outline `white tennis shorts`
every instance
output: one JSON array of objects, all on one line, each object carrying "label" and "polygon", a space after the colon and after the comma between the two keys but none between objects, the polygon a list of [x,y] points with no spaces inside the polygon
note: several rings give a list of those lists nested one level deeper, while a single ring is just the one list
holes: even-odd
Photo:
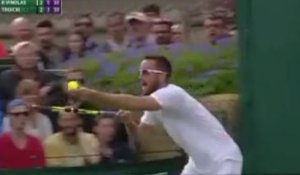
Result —
[{"label": "white tennis shorts", "polygon": [[215,168],[209,172],[204,172],[198,169],[195,165],[194,161],[193,161],[190,157],[188,162],[185,166],[181,174],[182,175],[241,175],[242,171],[242,161],[239,161],[230,159],[226,159],[223,161],[219,163],[217,163]]}]

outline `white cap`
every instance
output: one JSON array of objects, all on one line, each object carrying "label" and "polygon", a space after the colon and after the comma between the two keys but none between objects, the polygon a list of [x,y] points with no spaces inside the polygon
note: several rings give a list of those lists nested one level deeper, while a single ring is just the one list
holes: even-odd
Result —
[{"label": "white cap", "polygon": [[149,22],[149,19],[144,13],[140,12],[132,12],[130,13],[126,16],[126,20],[127,22],[131,20],[135,20],[143,22]]}]

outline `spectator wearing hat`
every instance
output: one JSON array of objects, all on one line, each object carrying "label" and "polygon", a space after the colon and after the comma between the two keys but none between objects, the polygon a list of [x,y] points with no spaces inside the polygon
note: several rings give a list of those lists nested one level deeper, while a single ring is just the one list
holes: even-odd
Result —
[{"label": "spectator wearing hat", "polygon": [[[28,119],[26,123],[26,133],[37,137],[43,140],[48,136],[52,134],[53,131],[51,123],[49,118],[43,114],[39,112],[38,108],[35,108],[30,106],[28,109]],[[38,83],[33,80],[27,79],[20,81],[16,91],[16,96],[17,98],[21,98],[26,101],[28,105],[40,105],[41,99],[39,95],[39,87]],[[9,116],[4,118],[3,127],[4,131],[11,131],[12,129],[10,124],[10,120]]]},{"label": "spectator wearing hat", "polygon": [[29,111],[28,107],[25,101],[21,99],[15,99],[10,102],[7,107],[8,108],[7,113],[8,117],[10,118],[9,122],[11,126],[11,131],[4,133],[0,135],[0,169],[20,169],[35,168],[44,167],[45,162],[44,151],[41,143],[39,139],[33,136],[26,133],[26,124],[28,119]]},{"label": "spectator wearing hat", "polygon": [[151,35],[151,21],[144,13],[140,12],[133,12],[126,16],[126,20],[129,25],[130,35],[131,39],[130,40],[129,47],[134,48],[141,48],[153,45],[155,45],[156,42],[154,37],[155,36]]}]

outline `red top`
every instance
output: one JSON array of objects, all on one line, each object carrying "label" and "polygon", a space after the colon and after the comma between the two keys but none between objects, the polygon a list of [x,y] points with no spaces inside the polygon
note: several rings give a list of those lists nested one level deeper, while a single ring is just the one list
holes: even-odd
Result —
[{"label": "red top", "polygon": [[21,149],[17,148],[11,138],[10,133],[5,133],[0,135],[0,169],[20,169],[29,168],[44,167],[45,163],[44,151],[41,143],[39,139],[35,137],[27,135],[27,141],[26,145],[24,149]]},{"label": "red top", "polygon": [[3,43],[0,41],[0,59],[6,57],[7,56],[7,52],[5,47]]}]

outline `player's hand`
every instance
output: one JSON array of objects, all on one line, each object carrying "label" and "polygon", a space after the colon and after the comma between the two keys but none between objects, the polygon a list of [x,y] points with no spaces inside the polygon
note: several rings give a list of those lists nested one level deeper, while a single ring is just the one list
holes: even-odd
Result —
[{"label": "player's hand", "polygon": [[73,97],[79,98],[81,98],[79,99],[84,98],[85,94],[87,94],[89,91],[89,89],[85,87],[81,86],[77,89],[68,89],[68,94]]},{"label": "player's hand", "polygon": [[128,124],[132,122],[133,120],[131,116],[132,116],[131,112],[129,111],[122,110],[118,111],[117,115],[121,120],[124,124]]}]

